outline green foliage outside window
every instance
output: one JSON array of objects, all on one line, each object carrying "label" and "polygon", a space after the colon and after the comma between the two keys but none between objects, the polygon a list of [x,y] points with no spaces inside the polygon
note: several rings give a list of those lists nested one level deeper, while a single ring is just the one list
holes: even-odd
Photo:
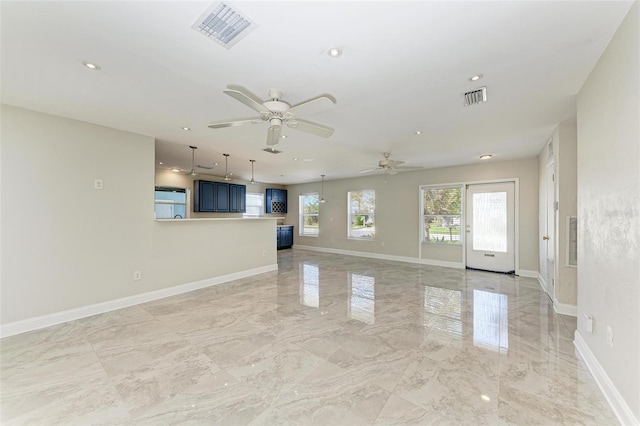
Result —
[{"label": "green foliage outside window", "polygon": [[427,242],[453,244],[461,244],[461,238],[460,231],[462,207],[462,187],[454,187],[452,188],[430,188],[424,190],[424,217],[425,221],[424,236],[424,241]]}]

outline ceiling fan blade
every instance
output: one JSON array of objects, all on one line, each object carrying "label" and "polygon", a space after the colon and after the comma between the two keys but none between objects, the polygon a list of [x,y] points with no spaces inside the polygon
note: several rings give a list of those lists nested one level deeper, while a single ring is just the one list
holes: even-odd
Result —
[{"label": "ceiling fan blade", "polygon": [[256,124],[261,123],[265,120],[259,117],[253,118],[243,118],[231,121],[229,121],[214,123],[209,124],[208,127],[213,129],[238,126],[248,124]]},{"label": "ceiling fan blade", "polygon": [[379,168],[373,168],[371,169],[363,170],[358,173],[367,173],[379,170]]},{"label": "ceiling fan blade", "polygon": [[399,172],[395,169],[388,169],[388,174],[391,175],[397,175],[398,173]]},{"label": "ceiling fan blade", "polygon": [[392,167],[396,167],[402,165],[400,164],[404,164],[404,161],[394,160],[388,160],[387,165],[387,166]]},{"label": "ceiling fan blade", "polygon": [[333,134],[334,130],[333,128],[309,121],[300,119],[295,120],[286,122],[287,126],[297,130],[303,131],[309,133],[326,138],[330,137]]},{"label": "ceiling fan blade", "polygon": [[271,125],[268,130],[267,141],[267,145],[272,146],[272,145],[276,145],[279,141],[281,133],[281,130],[282,126],[280,125]]},{"label": "ceiling fan blade", "polygon": [[396,167],[397,170],[405,171],[414,170],[420,170],[424,168],[422,167],[417,167],[403,166],[399,166],[401,167]]},{"label": "ceiling fan blade", "polygon": [[336,104],[336,99],[331,95],[327,94],[323,94],[295,105],[287,110],[287,114],[296,115],[313,113],[322,111],[327,109],[331,107]]},{"label": "ceiling fan blade", "polygon": [[245,88],[241,86],[235,85],[229,85],[226,90],[223,90],[224,93],[232,97],[240,102],[257,111],[261,113],[267,113],[267,114],[271,111],[263,105],[261,99],[251,92]]}]

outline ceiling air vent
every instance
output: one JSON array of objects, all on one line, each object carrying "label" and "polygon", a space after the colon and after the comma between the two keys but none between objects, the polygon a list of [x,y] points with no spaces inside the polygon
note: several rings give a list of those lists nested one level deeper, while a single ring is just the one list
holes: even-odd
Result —
[{"label": "ceiling air vent", "polygon": [[232,8],[229,3],[224,2],[211,5],[191,27],[195,30],[225,47],[230,48],[243,38],[257,26],[235,8]]},{"label": "ceiling air vent", "polygon": [[262,150],[264,151],[273,154],[278,154],[284,152],[276,149],[274,148],[276,147],[269,147]]},{"label": "ceiling air vent", "polygon": [[478,89],[464,93],[464,99],[465,101],[464,105],[467,106],[478,104],[487,101],[486,87],[482,87]]}]

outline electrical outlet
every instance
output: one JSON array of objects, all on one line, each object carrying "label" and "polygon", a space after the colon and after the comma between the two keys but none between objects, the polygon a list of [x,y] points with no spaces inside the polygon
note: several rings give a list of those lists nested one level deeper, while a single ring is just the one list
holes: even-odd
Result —
[{"label": "electrical outlet", "polygon": [[133,280],[136,281],[141,280],[142,278],[142,272],[140,271],[134,271]]},{"label": "electrical outlet", "polygon": [[613,347],[613,333],[612,328],[611,326],[607,326],[606,329],[606,334],[607,344],[611,347]]},{"label": "electrical outlet", "polygon": [[95,179],[94,182],[94,189],[99,190],[100,190],[104,189],[103,180],[101,179]]},{"label": "electrical outlet", "polygon": [[262,255],[264,257],[266,257],[267,253],[267,251],[265,250],[263,250]]}]

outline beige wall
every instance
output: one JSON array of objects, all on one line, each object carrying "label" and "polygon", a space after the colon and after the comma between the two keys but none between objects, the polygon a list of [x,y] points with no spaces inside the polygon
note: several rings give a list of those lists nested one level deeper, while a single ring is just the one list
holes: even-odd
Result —
[{"label": "beige wall", "polygon": [[[537,271],[538,265],[537,219],[538,209],[538,171],[536,157],[526,160],[482,163],[473,165],[401,173],[387,178],[387,184],[381,174],[349,179],[324,181],[324,197],[329,202],[320,206],[320,234],[318,238],[298,236],[298,196],[304,193],[321,192],[320,182],[289,186],[289,211],[287,223],[296,226],[295,244],[318,247],[414,258],[418,258],[420,237],[419,186],[426,185],[485,181],[518,178],[520,195],[519,212],[519,240],[520,270]],[[376,241],[347,240],[347,191],[371,189],[376,190]],[[423,243],[422,258],[436,261],[462,262],[462,252],[460,247],[444,247]]]},{"label": "beige wall", "polygon": [[[238,220],[187,222],[158,222],[154,220],[153,192],[154,180],[154,140],[148,137],[82,122],[2,105],[1,211],[1,325],[179,285],[276,264],[274,220]],[[95,178],[103,179],[104,190],[94,190]],[[134,270],[142,270],[142,281],[133,281]]]},{"label": "beige wall", "polygon": [[[580,91],[577,99],[578,171],[578,296],[578,332],[634,415],[637,422],[640,417],[640,157],[640,65],[640,28],[639,24],[640,4],[636,2],[621,25]],[[585,329],[585,313],[594,316],[595,333],[588,333]],[[610,347],[606,341],[606,325],[613,328],[614,346]]]}]

